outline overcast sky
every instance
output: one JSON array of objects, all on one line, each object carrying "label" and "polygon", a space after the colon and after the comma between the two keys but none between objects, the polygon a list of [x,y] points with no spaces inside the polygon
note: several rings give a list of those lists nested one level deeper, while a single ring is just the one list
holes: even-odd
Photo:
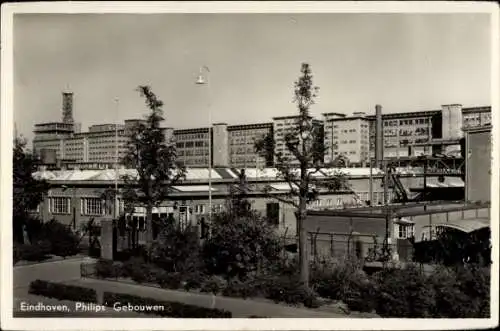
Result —
[{"label": "overcast sky", "polygon": [[[315,84],[320,87],[320,94],[311,112],[318,116],[324,112],[342,112],[347,114],[357,111],[373,113],[375,104],[382,104],[384,112],[391,112],[439,109],[441,104],[460,103],[466,106],[490,105],[490,30],[489,15],[485,14],[162,14],[155,15],[99,14],[26,14],[14,16],[14,117],[19,132],[31,139],[34,123],[61,120],[61,91],[68,85],[75,95],[74,116],[84,129],[93,124],[141,117],[147,110],[135,87],[148,83],[163,101],[168,126],[179,128],[206,126],[208,119],[207,108],[212,109],[212,122],[226,122],[230,124],[265,122],[276,116],[290,115],[296,112],[292,103],[293,83],[298,77],[301,63],[308,62],[312,67]],[[194,84],[200,65],[207,65],[211,70],[209,89]],[[116,96],[120,101],[117,111],[113,100]]]}]

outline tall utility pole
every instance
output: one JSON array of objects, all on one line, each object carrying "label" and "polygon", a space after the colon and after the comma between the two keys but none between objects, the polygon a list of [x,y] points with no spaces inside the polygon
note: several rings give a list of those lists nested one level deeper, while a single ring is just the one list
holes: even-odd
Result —
[{"label": "tall utility pole", "polygon": [[[207,66],[203,66],[200,68],[200,72],[196,84],[199,85],[207,85],[208,95],[208,125],[209,123],[208,130],[208,163],[209,170],[208,181],[209,191],[208,189],[209,204],[208,219],[211,223],[212,215],[212,122],[210,92],[209,81],[208,77],[210,72],[209,68]],[[203,75],[204,70],[206,72],[206,76]]]}]

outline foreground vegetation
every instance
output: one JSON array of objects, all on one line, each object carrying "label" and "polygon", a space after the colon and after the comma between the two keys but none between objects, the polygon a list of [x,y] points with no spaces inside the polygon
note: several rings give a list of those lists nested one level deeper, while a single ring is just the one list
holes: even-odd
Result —
[{"label": "foreground vegetation", "polygon": [[37,219],[33,218],[28,218],[26,222],[28,230],[29,238],[25,243],[14,242],[13,253],[13,263],[15,264],[21,260],[37,262],[43,261],[48,259],[52,256],[60,256],[64,258],[78,254],[80,250],[79,245],[80,239],[77,235],[73,233],[69,227],[55,220],[44,223]]},{"label": "foreground vegetation", "polygon": [[240,209],[246,200],[236,198],[229,213],[215,215],[210,238],[200,244],[196,232],[189,228],[184,230],[172,225],[164,228],[152,247],[153,254],[149,256],[144,250],[123,261],[99,260],[95,267],[95,277],[106,279],[129,279],[140,284],[149,284],[168,289],[200,292],[240,298],[266,298],[276,302],[315,308],[326,304],[342,302],[352,311],[377,313],[380,317],[435,318],[477,318],[489,316],[490,267],[477,264],[441,266],[426,274],[417,264],[404,267],[389,267],[370,275],[363,271],[362,264],[355,260],[331,261],[316,262],[310,266],[311,282],[308,287],[300,280],[298,260],[294,257],[290,257],[280,248],[279,239],[259,215],[249,209]]},{"label": "foreground vegetation", "polygon": [[[102,305],[112,307],[118,302],[123,305],[139,306],[140,307],[154,306],[163,307],[163,309],[151,310],[142,309],[141,313],[151,314],[155,314],[166,317],[185,318],[232,318],[232,313],[217,309],[206,308],[175,302],[163,301],[122,293],[104,292]],[[30,283],[29,294],[38,295],[61,300],[66,300],[80,302],[99,303],[97,293],[94,289],[83,287],[56,283],[39,280]]]}]

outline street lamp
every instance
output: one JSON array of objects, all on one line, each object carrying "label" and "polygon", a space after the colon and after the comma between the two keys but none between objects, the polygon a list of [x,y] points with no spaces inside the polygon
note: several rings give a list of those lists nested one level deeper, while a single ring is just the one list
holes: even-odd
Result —
[{"label": "street lamp", "polygon": [[[118,123],[115,123],[115,155],[114,164],[115,172],[114,170],[115,175],[114,182],[114,206],[113,219],[117,219],[119,213],[118,194],[118,156],[119,158],[118,149]],[[116,117],[115,122],[118,122],[119,106],[119,98],[115,97],[117,98],[114,99],[116,107],[115,115]]]},{"label": "street lamp", "polygon": [[[210,100],[210,94],[208,97],[208,120],[209,124],[208,129],[208,155],[209,171],[208,182],[209,190],[208,194],[209,198],[209,214],[208,218],[209,222],[211,221],[212,209],[212,187],[211,183],[212,169],[212,141],[211,143],[212,135],[211,129],[212,125],[211,113]],[[210,91],[208,83],[209,83],[208,77],[210,72],[209,68],[206,66],[201,66],[199,74],[195,84],[200,85],[206,85],[208,89],[208,93]],[[205,72],[205,75],[202,74]]]}]

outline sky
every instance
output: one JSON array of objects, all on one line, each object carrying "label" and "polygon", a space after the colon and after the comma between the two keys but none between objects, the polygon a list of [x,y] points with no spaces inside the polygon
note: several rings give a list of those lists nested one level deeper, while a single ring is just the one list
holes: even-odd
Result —
[{"label": "sky", "polygon": [[[138,85],[149,85],[164,103],[165,126],[177,128],[204,127],[211,121],[232,124],[270,122],[274,116],[294,115],[297,111],[293,103],[293,84],[300,74],[301,62],[310,63],[314,77],[314,84],[320,88],[316,103],[310,111],[319,118],[323,112],[339,112],[348,114],[359,111],[373,113],[376,104],[381,104],[385,113],[439,109],[442,104],[459,103],[465,106],[483,106],[491,104],[490,87],[491,63],[489,14],[293,14],[17,14],[14,19],[14,119],[18,132],[31,140],[34,123],[61,121],[61,91],[69,88],[74,94],[74,120],[82,124],[82,131],[92,124],[121,122],[130,118],[141,118],[147,111],[144,101],[136,90]],[[195,85],[202,64],[210,69],[208,86]]]}]

